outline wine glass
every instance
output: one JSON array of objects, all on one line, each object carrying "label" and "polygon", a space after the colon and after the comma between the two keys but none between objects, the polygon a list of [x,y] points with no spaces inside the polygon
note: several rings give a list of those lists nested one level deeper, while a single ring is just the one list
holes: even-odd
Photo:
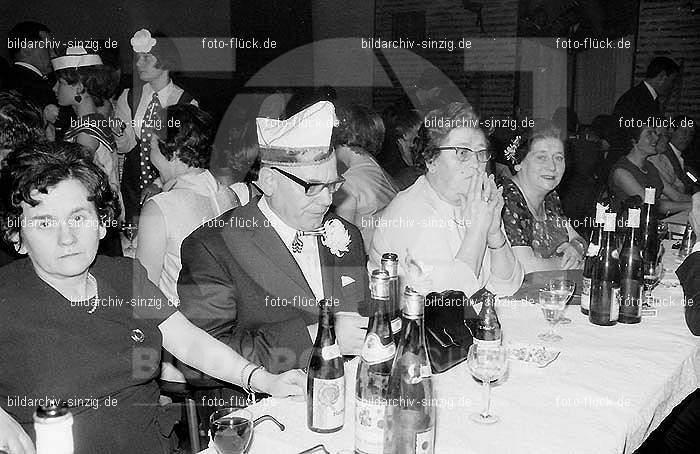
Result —
[{"label": "wine glass", "polygon": [[643,266],[644,274],[644,281],[645,299],[643,303],[643,307],[654,307],[656,300],[652,295],[652,291],[661,279],[664,271],[662,264],[655,261],[645,261]]},{"label": "wine glass", "polygon": [[563,312],[569,299],[573,294],[575,287],[574,281],[562,279],[553,279],[543,288],[539,290],[539,302],[545,317],[549,324],[549,329],[547,333],[542,333],[538,335],[538,339],[548,342],[557,342],[562,340],[561,336],[555,333],[555,327]]},{"label": "wine glass", "polygon": [[242,454],[247,453],[252,440],[253,430],[253,421],[252,414],[248,410],[240,408],[223,408],[214,412],[210,417],[210,427],[212,443],[217,454]]},{"label": "wine glass", "polygon": [[127,249],[131,250],[135,250],[133,242],[137,235],[138,231],[138,223],[132,222],[124,222],[121,227],[121,230],[126,238],[129,242]]},{"label": "wine glass", "polygon": [[482,382],[482,387],[484,399],[484,409],[480,412],[471,414],[470,419],[476,423],[485,424],[492,424],[500,420],[496,415],[492,414],[490,409],[491,383],[496,381],[504,375],[507,369],[508,348],[504,346],[487,346],[476,344],[472,344],[469,349],[467,359],[467,364],[473,377]]}]

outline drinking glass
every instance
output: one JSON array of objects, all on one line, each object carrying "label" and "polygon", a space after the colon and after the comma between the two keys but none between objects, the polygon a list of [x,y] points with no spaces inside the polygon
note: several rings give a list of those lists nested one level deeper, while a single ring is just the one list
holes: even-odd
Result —
[{"label": "drinking glass", "polygon": [[247,453],[251,443],[253,432],[253,421],[252,414],[248,410],[240,408],[223,408],[214,412],[210,418],[210,429],[214,447],[218,454],[242,454]]},{"label": "drinking glass", "polygon": [[499,421],[498,416],[492,414],[490,409],[491,395],[491,383],[497,380],[505,374],[507,367],[508,349],[504,346],[487,346],[474,344],[469,347],[467,360],[467,364],[474,378],[481,381],[484,399],[484,409],[480,412],[471,414],[470,419],[476,423],[485,424],[492,424]]},{"label": "drinking glass", "polygon": [[656,301],[652,294],[652,291],[661,279],[664,271],[662,264],[654,261],[646,261],[643,266],[644,274],[644,287],[645,299],[643,303],[643,307],[653,307]]},{"label": "drinking glass", "polygon": [[562,340],[561,336],[555,333],[555,327],[563,312],[569,299],[573,294],[575,287],[574,281],[562,279],[553,279],[543,288],[539,290],[539,301],[544,315],[549,324],[549,329],[547,333],[542,333],[538,335],[538,339],[548,342],[557,342]]},{"label": "drinking glass", "polygon": [[137,235],[138,231],[138,224],[133,222],[124,222],[121,226],[121,230],[126,238],[129,242],[127,249],[134,250],[134,246],[133,242]]}]

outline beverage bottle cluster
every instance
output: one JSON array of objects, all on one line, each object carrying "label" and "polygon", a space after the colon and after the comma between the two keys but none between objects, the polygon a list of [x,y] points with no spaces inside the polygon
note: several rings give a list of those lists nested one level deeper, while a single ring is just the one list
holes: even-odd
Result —
[{"label": "beverage bottle cluster", "polygon": [[[633,324],[641,321],[645,273],[649,264],[657,264],[659,255],[658,222],[654,209],[655,199],[655,188],[645,188],[644,202],[641,209],[637,206],[627,207],[626,218],[626,227],[617,233],[617,214],[609,211],[605,205],[598,203],[596,207],[596,227],[591,234],[583,274],[581,311],[588,316],[591,323],[603,326],[611,326],[618,323]],[[616,235],[624,235],[624,239],[620,244]]]}]

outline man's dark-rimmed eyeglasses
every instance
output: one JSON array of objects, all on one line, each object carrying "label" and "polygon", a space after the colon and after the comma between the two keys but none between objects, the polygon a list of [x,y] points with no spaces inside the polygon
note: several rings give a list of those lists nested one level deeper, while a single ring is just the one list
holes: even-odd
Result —
[{"label": "man's dark-rimmed eyeglasses", "polygon": [[298,177],[275,166],[269,167],[277,171],[292,181],[303,187],[305,191],[305,195],[311,197],[320,194],[327,187],[331,195],[336,192],[337,192],[345,181],[345,178],[340,177],[336,180],[329,182],[308,182]]}]

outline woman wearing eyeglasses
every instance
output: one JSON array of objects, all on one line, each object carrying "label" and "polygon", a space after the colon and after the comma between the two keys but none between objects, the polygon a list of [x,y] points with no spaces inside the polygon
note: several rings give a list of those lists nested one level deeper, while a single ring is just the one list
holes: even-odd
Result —
[{"label": "woman wearing eyeglasses", "polygon": [[370,269],[379,268],[382,253],[391,252],[399,254],[401,263],[399,274],[405,283],[422,292],[450,290],[460,290],[469,296],[484,286],[498,295],[511,295],[522,284],[523,272],[501,227],[502,192],[485,170],[490,156],[486,137],[478,126],[478,118],[470,106],[463,103],[451,103],[443,108],[432,111],[427,115],[419,133],[422,145],[415,161],[425,172],[414,184],[399,194],[386,208],[377,226],[370,250]]},{"label": "woman wearing eyeglasses", "polygon": [[531,132],[530,137],[509,149],[506,155],[513,162],[516,173],[512,179],[506,179],[502,189],[505,203],[502,215],[505,230],[514,252],[526,272],[582,268],[586,247],[586,243],[572,227],[568,219],[563,213],[560,200],[555,188],[559,185],[565,170],[564,145],[560,138],[559,129],[547,123],[538,126]]}]

